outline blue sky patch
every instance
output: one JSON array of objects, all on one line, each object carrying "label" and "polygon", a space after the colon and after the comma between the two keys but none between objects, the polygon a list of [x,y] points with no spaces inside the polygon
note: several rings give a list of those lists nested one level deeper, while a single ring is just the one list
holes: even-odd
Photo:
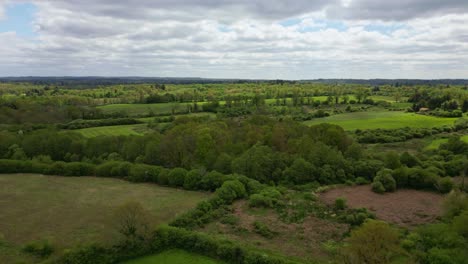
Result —
[{"label": "blue sky patch", "polygon": [[405,28],[405,26],[401,24],[392,24],[388,25],[376,24],[368,24],[370,25],[366,25],[364,28],[365,31],[374,31],[379,32],[383,34],[389,35],[390,34],[397,30]]},{"label": "blue sky patch", "polygon": [[37,8],[34,4],[28,3],[19,3],[17,4],[10,4],[6,6],[5,15],[7,17],[0,21],[0,32],[8,32],[15,31],[19,36],[28,37],[32,37],[37,36],[33,29],[32,21],[37,10]]}]

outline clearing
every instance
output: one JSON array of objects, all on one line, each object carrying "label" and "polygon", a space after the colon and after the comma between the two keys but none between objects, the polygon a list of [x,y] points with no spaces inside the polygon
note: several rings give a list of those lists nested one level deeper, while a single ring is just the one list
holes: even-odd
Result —
[{"label": "clearing", "polygon": [[[31,174],[0,174],[0,228],[4,241],[19,247],[33,240],[48,239],[55,248],[59,250],[79,244],[94,242],[110,242],[116,239],[117,234],[113,226],[113,215],[116,208],[129,201],[139,201],[145,209],[149,211],[154,227],[160,224],[169,222],[179,214],[193,207],[202,200],[209,197],[209,193],[187,191],[145,183],[132,183],[122,180],[108,178],[47,176]],[[3,259],[5,253],[0,246],[0,259]]]},{"label": "clearing", "polygon": [[352,186],[333,189],[321,194],[320,197],[326,204],[333,204],[337,198],[345,198],[349,207],[356,208],[366,208],[375,213],[377,218],[405,227],[409,227],[432,222],[442,214],[441,206],[443,199],[443,195],[430,192],[406,189],[401,189],[391,193],[378,194],[373,192],[370,185],[363,185],[361,186]]},{"label": "clearing", "polygon": [[322,123],[329,123],[338,125],[342,127],[346,130],[367,129],[394,129],[406,127],[423,128],[429,128],[447,125],[453,125],[457,118],[443,118],[412,113],[407,113],[399,111],[369,111],[367,112],[360,112],[340,114],[323,118],[319,118],[303,122],[307,125],[314,125]]},{"label": "clearing", "polygon": [[[302,221],[295,223],[285,223],[279,217],[277,212],[272,209],[258,208],[250,208],[246,201],[238,201],[233,204],[233,210],[231,214],[225,215],[221,221],[211,222],[199,231],[214,235],[220,235],[231,240],[236,240],[248,246],[260,248],[273,255],[279,254],[286,256],[290,259],[302,260],[307,262],[325,262],[329,258],[328,254],[324,248],[323,244],[330,240],[338,241],[342,239],[344,235],[349,229],[348,225],[322,219],[312,216],[308,216]],[[273,233],[271,237],[265,237],[256,232],[254,226],[254,222],[260,222],[269,228]]]},{"label": "clearing", "polygon": [[172,249],[174,250],[169,250],[158,254],[140,258],[126,262],[124,264],[158,264],[162,263],[179,264],[219,264],[223,263],[223,262],[204,256],[191,253],[182,250]]}]

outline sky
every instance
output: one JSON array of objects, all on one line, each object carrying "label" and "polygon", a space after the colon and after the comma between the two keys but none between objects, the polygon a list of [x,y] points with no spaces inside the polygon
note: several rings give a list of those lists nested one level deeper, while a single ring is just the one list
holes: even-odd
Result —
[{"label": "sky", "polygon": [[384,78],[434,79],[449,78],[468,78],[468,0],[285,0],[22,0],[0,0],[0,76],[122,76],[287,79],[348,78],[361,79]]}]

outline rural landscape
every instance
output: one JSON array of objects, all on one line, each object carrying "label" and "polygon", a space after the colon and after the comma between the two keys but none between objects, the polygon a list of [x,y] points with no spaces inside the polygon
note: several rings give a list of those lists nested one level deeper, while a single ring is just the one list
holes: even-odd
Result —
[{"label": "rural landscape", "polygon": [[349,80],[294,81],[192,80],[145,78],[3,78],[1,82],[0,191],[0,258],[3,263],[378,263],[465,263],[467,258],[468,182],[465,178],[468,168],[468,85],[462,81],[375,80],[358,82]]},{"label": "rural landscape", "polygon": [[468,0],[292,0],[0,0],[0,264],[468,264]]}]

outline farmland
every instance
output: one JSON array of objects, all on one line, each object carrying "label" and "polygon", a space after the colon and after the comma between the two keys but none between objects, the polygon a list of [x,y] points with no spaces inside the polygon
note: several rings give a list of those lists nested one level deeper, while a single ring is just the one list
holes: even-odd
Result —
[{"label": "farmland", "polygon": [[346,130],[369,129],[393,129],[406,127],[425,128],[429,128],[447,125],[453,125],[453,124],[457,118],[441,118],[411,113],[407,113],[396,111],[371,111],[367,112],[363,112],[340,114],[304,122],[307,125],[313,125],[321,123],[329,123],[338,125],[342,127]]},{"label": "farmland", "polygon": [[144,134],[147,130],[147,124],[139,124],[135,125],[129,125],[109,126],[95,127],[75,130],[79,133],[88,138],[100,136],[119,136],[140,135]]},{"label": "farmland", "polygon": [[[116,208],[127,201],[140,201],[144,208],[150,212],[153,228],[160,224],[168,222],[182,212],[193,207],[200,201],[208,197],[206,193],[191,192],[157,186],[150,184],[132,184],[121,180],[89,177],[67,177],[26,174],[1,174],[0,179],[0,206],[2,210],[0,217],[0,229],[4,240],[18,249],[26,243],[37,240],[46,239],[60,251],[80,244],[86,244],[93,242],[109,243],[119,237],[113,226],[113,213]],[[5,253],[0,247],[0,258],[6,258]],[[21,224],[17,225],[17,218],[21,218]]]}]

